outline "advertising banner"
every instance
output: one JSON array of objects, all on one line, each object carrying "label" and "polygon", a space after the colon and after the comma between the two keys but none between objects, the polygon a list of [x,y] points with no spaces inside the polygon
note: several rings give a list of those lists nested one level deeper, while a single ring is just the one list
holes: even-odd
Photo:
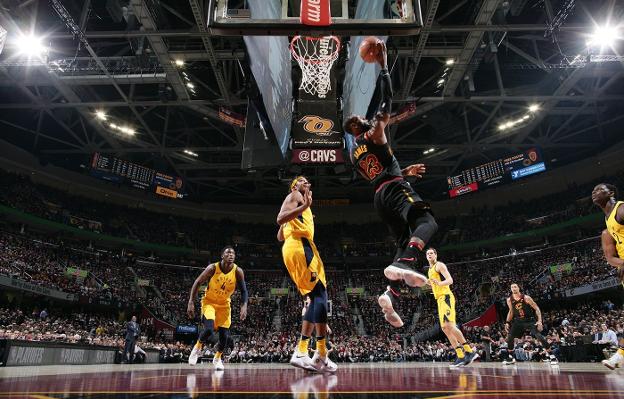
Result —
[{"label": "advertising banner", "polygon": [[481,316],[468,322],[463,324],[463,327],[482,327],[490,325],[495,323],[498,319],[496,308],[495,304],[492,304]]},{"label": "advertising banner", "polygon": [[[334,103],[300,103],[300,111],[307,112],[302,108],[310,107],[309,112],[314,108],[314,113],[310,112],[303,115],[293,122],[292,136],[293,140],[293,148],[337,148],[342,147],[343,139],[343,135],[341,126],[337,119]],[[314,107],[309,105],[314,104]]]},{"label": "advertising banner", "polygon": [[72,301],[76,301],[76,295],[67,293],[51,288],[49,288],[27,282],[15,277],[11,277],[0,275],[0,286],[5,286],[20,290],[31,292],[42,295],[47,296],[58,299]]},{"label": "advertising banner", "polygon": [[576,296],[598,291],[615,287],[619,286],[621,283],[617,277],[612,277],[607,279],[589,284],[574,288],[566,290],[565,293],[566,297]]},{"label": "advertising banner", "polygon": [[236,126],[241,128],[246,126],[246,116],[242,115],[223,107],[220,107],[218,113],[218,117],[225,122],[231,125]]},{"label": "advertising banner", "polygon": [[478,183],[475,182],[468,185],[455,188],[449,190],[449,196],[452,198],[472,192],[477,191],[478,189]]},{"label": "advertising banner", "polygon": [[270,291],[271,295],[281,296],[288,295],[289,289],[287,288],[271,288]]},{"label": "advertising banner", "polygon": [[176,198],[179,196],[178,195],[177,191],[169,189],[166,188],[161,186],[157,186],[155,192],[160,195],[171,198]]},{"label": "advertising banner", "polygon": [[155,317],[153,313],[144,306],[143,305],[142,309],[140,321],[140,325],[143,330],[146,330],[148,326],[153,326],[156,333],[163,331],[165,338],[169,339],[173,339],[175,328],[174,326],[166,322]]},{"label": "advertising banner", "polygon": [[83,279],[87,277],[88,276],[88,272],[89,271],[71,267],[67,267],[65,273],[65,275],[69,277],[73,277],[79,279]]}]

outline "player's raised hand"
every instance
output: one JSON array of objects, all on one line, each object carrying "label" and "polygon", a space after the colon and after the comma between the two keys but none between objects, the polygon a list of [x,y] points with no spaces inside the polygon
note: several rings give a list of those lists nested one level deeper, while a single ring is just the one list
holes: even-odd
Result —
[{"label": "player's raised hand", "polygon": [[194,303],[189,301],[187,307],[187,314],[190,319],[194,319],[195,315],[195,308]]},{"label": "player's raised hand", "polygon": [[304,209],[309,208],[312,204],[312,192],[309,188],[305,188],[304,191],[303,195],[304,199]]},{"label": "player's raised hand", "polygon": [[406,176],[413,176],[418,178],[422,178],[422,174],[426,173],[426,166],[423,164],[413,164],[403,169],[403,175]]},{"label": "player's raised hand", "polygon": [[377,61],[383,70],[387,68],[387,50],[385,42],[381,40],[379,40],[377,44],[378,49],[377,54]]}]

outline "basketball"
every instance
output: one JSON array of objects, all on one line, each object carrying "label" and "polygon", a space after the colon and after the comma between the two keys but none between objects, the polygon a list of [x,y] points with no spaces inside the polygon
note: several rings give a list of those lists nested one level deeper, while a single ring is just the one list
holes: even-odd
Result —
[{"label": "basketball", "polygon": [[374,63],[377,61],[377,57],[379,50],[378,44],[380,41],[377,37],[373,36],[368,36],[370,37],[365,38],[360,45],[359,49],[359,53],[362,59],[367,63]]}]

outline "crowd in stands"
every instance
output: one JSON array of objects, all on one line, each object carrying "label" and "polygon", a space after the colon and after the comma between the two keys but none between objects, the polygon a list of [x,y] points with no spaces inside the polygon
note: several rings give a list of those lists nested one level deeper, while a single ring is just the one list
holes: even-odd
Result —
[{"label": "crowd in stands", "polygon": [[[140,200],[130,208],[80,197],[51,187],[35,184],[27,177],[1,171],[0,203],[41,217],[116,236],[140,241],[189,247],[210,252],[213,256],[224,246],[234,242],[244,249],[249,259],[266,258],[281,258],[280,250],[274,239],[278,227],[271,224],[237,223],[227,219],[209,221],[150,212],[141,208]],[[466,214],[460,214],[438,220],[440,230],[434,238],[433,245],[474,241],[501,236],[516,232],[527,231],[598,211],[592,204],[590,198],[591,189],[596,183],[605,180],[617,185],[624,184],[624,174],[620,174],[600,179],[578,186],[571,186],[568,190],[528,201],[519,201],[492,208],[474,209]],[[393,256],[394,250],[387,228],[379,221],[365,224],[327,223],[317,225],[316,242],[325,257],[349,256],[354,257],[377,256]]]}]

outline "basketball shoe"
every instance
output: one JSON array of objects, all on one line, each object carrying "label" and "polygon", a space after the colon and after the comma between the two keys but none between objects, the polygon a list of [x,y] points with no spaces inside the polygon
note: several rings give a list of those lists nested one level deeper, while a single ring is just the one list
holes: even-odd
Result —
[{"label": "basketball shoe", "polygon": [[386,291],[378,297],[378,303],[382,310],[384,314],[385,320],[395,328],[401,328],[404,324],[401,318],[397,312],[398,309],[397,296],[394,295],[390,286],[388,286]]}]

